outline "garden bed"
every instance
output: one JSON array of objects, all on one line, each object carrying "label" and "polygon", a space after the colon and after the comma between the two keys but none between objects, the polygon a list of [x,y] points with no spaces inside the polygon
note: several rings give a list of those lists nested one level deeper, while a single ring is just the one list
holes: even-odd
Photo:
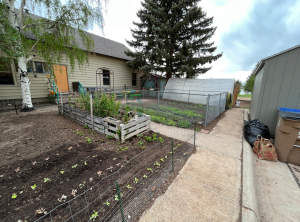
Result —
[{"label": "garden bed", "polygon": [[[104,208],[98,218],[104,217],[114,207],[117,202],[109,199],[115,195],[115,181],[120,180],[121,191],[126,195],[127,185],[132,186],[132,191],[125,198],[130,198],[134,190],[138,188],[132,177],[142,180],[147,171],[147,167],[150,163],[152,170],[150,174],[154,175],[159,172],[168,161],[160,161],[161,157],[170,151],[171,145],[171,140],[157,133],[157,138],[161,137],[163,141],[146,141],[145,137],[132,137],[122,145],[114,139],[107,139],[104,134],[95,133],[71,120],[56,113],[29,114],[24,118],[23,114],[17,116],[11,112],[11,116],[6,116],[2,123],[1,155],[3,160],[0,170],[0,218],[4,221],[16,221],[20,220],[34,221],[58,205],[65,203],[73,198],[72,191],[77,189],[77,199],[70,204],[73,214],[98,194],[105,191],[108,187],[113,186],[111,190],[107,191],[104,196],[87,210],[83,211],[75,216],[76,221],[87,221],[89,213],[102,207]],[[53,221],[62,221],[70,216],[68,205],[63,205],[52,212]],[[102,179],[99,185],[84,197],[80,194],[98,183]],[[185,156],[187,152],[183,146],[174,152]],[[11,136],[11,132],[15,123],[19,129]],[[174,147],[184,143],[174,139]],[[153,137],[153,132],[149,131],[144,136]],[[6,156],[7,151],[12,149],[16,151]],[[66,200],[61,200],[63,195],[67,195]],[[111,204],[110,206],[104,205],[108,200]],[[44,220],[50,221],[49,214]],[[158,161],[160,165],[152,165]],[[145,172],[140,170],[145,168]],[[137,157],[130,161],[133,157]],[[110,218],[108,214],[107,220]]]},{"label": "garden bed", "polygon": [[63,104],[63,108],[61,110],[62,114],[69,117],[73,119],[79,123],[96,131],[109,136],[115,138],[123,143],[127,139],[139,134],[146,132],[150,127],[150,115],[140,114],[139,116],[134,114],[133,118],[126,124],[123,124],[122,121],[111,117],[107,117],[103,118],[96,116],[88,114],[86,111],[82,111],[68,104]]}]

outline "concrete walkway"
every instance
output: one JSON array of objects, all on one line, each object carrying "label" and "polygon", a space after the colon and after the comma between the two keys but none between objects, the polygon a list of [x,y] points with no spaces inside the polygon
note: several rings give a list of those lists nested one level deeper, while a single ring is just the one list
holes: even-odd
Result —
[{"label": "concrete walkway", "polygon": [[[168,189],[165,194],[158,198],[150,209],[144,213],[140,221],[146,222],[161,221],[190,221],[239,221],[241,213],[240,203],[241,199],[241,162],[242,140],[243,114],[243,109],[232,109],[226,112],[225,117],[221,120],[210,134],[197,133],[196,138],[197,151],[189,159],[175,180]],[[189,130],[152,123],[152,130],[177,139],[186,140],[193,144],[193,131]]]}]

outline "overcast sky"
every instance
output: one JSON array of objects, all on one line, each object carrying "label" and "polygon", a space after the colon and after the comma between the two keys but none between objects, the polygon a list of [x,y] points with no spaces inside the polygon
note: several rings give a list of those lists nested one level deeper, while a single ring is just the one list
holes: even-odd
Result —
[{"label": "overcast sky", "polygon": [[[246,1],[236,0],[202,0],[199,4],[209,17],[214,17],[214,21],[213,26],[217,26],[217,30],[213,39],[218,48],[216,52],[223,52],[223,56],[217,61],[212,64],[213,68],[205,74],[197,78],[234,78],[244,81],[259,60],[286,49],[300,44],[300,0],[250,0]],[[140,0],[110,0],[107,6],[107,14],[105,18],[104,37],[123,43],[127,45],[125,39],[130,40],[131,36],[130,28],[134,28],[132,21],[138,21],[136,14],[141,7]],[[94,29],[93,33],[103,36],[100,30]]]}]

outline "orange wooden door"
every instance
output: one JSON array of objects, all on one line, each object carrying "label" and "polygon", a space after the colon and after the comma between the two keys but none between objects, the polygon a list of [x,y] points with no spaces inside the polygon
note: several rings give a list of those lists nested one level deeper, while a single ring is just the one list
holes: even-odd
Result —
[{"label": "orange wooden door", "polygon": [[61,89],[61,92],[69,92],[69,86],[68,81],[67,70],[66,66],[62,65],[53,65],[55,78],[55,82],[59,90],[59,93]]}]

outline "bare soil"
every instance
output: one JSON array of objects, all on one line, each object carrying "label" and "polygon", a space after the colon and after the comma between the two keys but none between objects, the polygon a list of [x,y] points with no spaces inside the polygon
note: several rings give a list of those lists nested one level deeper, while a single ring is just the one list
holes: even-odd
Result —
[{"label": "bare soil", "polygon": [[[1,160],[0,167],[0,215],[1,221],[16,221],[21,220],[34,221],[42,215],[35,211],[42,208],[48,211],[60,204],[58,200],[63,195],[67,195],[66,202],[74,197],[70,194],[74,188],[78,190],[77,195],[97,184],[99,180],[106,176],[111,175],[109,182],[98,185],[99,190],[105,190],[110,184],[125,175],[129,178],[137,172],[170,151],[170,139],[162,135],[156,134],[164,139],[163,143],[156,141],[147,142],[142,138],[134,137],[122,144],[114,139],[107,139],[104,134],[94,133],[68,118],[58,114],[57,107],[49,107],[29,113],[21,113],[17,116],[13,111],[0,114],[0,156]],[[58,209],[53,216],[55,221],[61,221],[68,218],[68,214],[62,213],[66,211],[66,206]],[[103,196],[103,201],[114,195],[116,191],[112,189]],[[176,169],[176,173],[181,169],[187,158],[183,159]],[[75,205],[79,210],[82,205],[79,198]],[[162,168],[153,166],[153,172],[158,173]],[[182,141],[174,140],[174,146],[184,143]],[[126,185],[125,180],[119,184],[123,190]],[[185,150],[179,150],[175,152],[182,152],[181,156],[186,156]],[[126,151],[116,151],[121,148],[129,147]],[[145,136],[153,136],[153,132],[149,131]],[[138,169],[130,171],[135,165],[139,165]],[[91,145],[86,141],[86,137],[92,140]],[[145,147],[138,145],[139,140],[143,142]],[[140,154],[141,155],[129,162],[127,161]],[[93,207],[104,206],[102,202]],[[92,197],[86,197],[85,201],[90,201]],[[166,185],[158,192],[164,192]],[[168,184],[176,177],[172,177]],[[14,193],[18,197],[12,198]],[[131,186],[136,185],[131,181]],[[146,172],[140,172],[141,176]],[[51,220],[47,216],[46,221]],[[118,173],[113,175],[119,169]],[[32,189],[35,184],[36,188]]]}]

